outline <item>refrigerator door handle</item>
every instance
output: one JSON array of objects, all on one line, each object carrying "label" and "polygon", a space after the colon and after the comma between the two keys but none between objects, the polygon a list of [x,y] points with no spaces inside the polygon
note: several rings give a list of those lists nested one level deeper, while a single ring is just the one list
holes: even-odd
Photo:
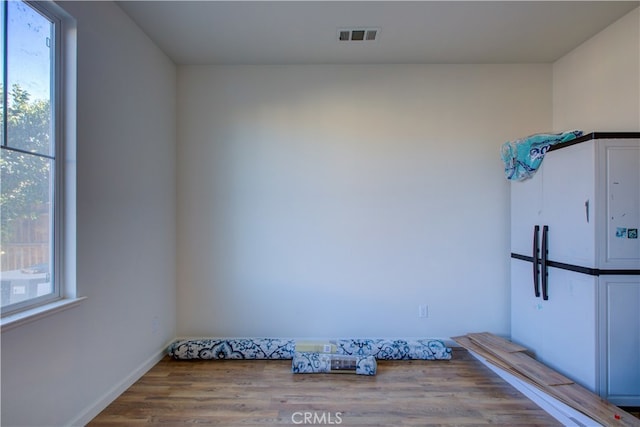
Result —
[{"label": "refrigerator door handle", "polygon": [[533,277],[534,293],[535,297],[540,297],[540,291],[539,284],[540,280],[539,273],[539,263],[540,259],[539,254],[539,225],[534,225],[533,246],[533,250],[532,248],[533,256],[532,255],[533,261],[532,263],[533,267]]},{"label": "refrigerator door handle", "polygon": [[542,234],[541,257],[541,274],[542,290],[542,294],[543,300],[548,300],[548,225],[543,226]]}]

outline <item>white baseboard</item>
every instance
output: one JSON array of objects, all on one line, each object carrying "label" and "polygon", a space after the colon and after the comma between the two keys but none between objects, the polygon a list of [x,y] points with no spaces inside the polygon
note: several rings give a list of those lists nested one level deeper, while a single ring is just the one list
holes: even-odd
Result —
[{"label": "white baseboard", "polygon": [[155,365],[166,356],[166,346],[157,352],[139,366],[125,378],[92,404],[87,407],[83,412],[66,425],[76,427],[81,427],[86,425],[118,397],[130,387]]}]

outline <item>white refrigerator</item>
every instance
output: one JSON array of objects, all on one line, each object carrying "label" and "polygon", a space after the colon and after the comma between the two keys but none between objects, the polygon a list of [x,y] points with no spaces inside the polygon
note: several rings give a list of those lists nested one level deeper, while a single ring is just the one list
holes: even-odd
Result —
[{"label": "white refrigerator", "polygon": [[640,240],[637,235],[640,224],[640,133],[610,133],[590,133],[570,142],[551,146],[534,177],[524,181],[511,183],[511,339],[533,351],[537,359],[612,402],[622,406],[640,406]]}]

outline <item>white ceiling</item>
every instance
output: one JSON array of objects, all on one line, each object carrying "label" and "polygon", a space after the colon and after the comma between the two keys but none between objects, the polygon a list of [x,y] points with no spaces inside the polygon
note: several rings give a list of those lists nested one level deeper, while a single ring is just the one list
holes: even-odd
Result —
[{"label": "white ceiling", "polygon": [[[640,1],[359,1],[164,1],[120,1],[121,8],[178,64],[239,64],[398,63],[502,63],[553,62],[631,10],[640,5]],[[379,40],[372,42],[337,42],[337,29],[348,27],[375,27],[380,29]]]}]

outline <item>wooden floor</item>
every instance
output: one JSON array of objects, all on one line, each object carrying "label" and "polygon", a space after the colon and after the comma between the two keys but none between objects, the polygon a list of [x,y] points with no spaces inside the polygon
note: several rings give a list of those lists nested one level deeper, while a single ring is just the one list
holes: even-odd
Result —
[{"label": "wooden floor", "polygon": [[291,374],[291,361],[178,361],[165,358],[93,420],[88,426],[124,426],[147,425],[178,426],[192,424],[227,426],[314,425],[374,426],[479,425],[528,425],[550,426],[559,425],[557,421],[475,359],[465,350],[455,348],[452,361],[379,361],[377,375],[372,377],[344,374]]}]

